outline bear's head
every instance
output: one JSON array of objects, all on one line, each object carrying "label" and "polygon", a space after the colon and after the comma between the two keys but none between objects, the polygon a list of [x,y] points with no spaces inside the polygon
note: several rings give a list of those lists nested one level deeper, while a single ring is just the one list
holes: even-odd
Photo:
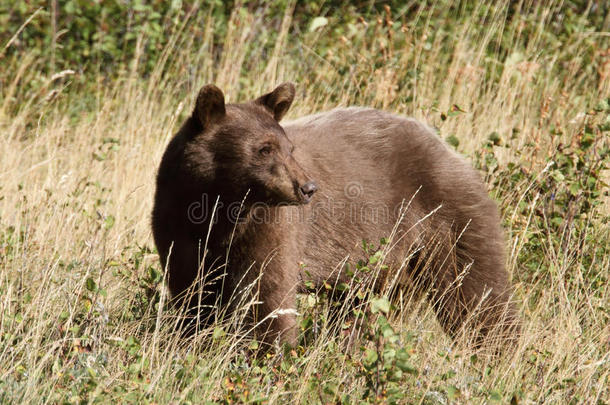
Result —
[{"label": "bear's head", "polygon": [[217,87],[210,84],[203,87],[199,92],[191,119],[196,127],[185,145],[184,163],[195,180],[208,184],[212,181],[215,188],[223,198],[238,200],[247,196],[247,201],[272,205],[287,204],[304,204],[309,202],[317,189],[316,183],[309,178],[301,166],[293,157],[294,146],[287,136],[279,122],[291,105],[295,94],[295,86],[291,83],[283,83],[271,92],[249,102],[241,104],[225,104],[224,93]]}]

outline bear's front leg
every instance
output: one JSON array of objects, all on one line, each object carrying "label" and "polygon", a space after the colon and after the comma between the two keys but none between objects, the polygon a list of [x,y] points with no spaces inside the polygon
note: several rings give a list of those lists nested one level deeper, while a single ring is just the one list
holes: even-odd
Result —
[{"label": "bear's front leg", "polygon": [[261,318],[257,323],[256,332],[257,338],[268,346],[274,346],[278,342],[281,344],[287,344],[291,346],[296,346],[297,339],[296,316],[293,309],[290,311],[294,313],[280,313],[284,311],[284,309],[270,311],[267,315],[262,311],[258,313]]},{"label": "bear's front leg", "polygon": [[261,290],[259,304],[254,307],[254,316],[257,338],[268,345],[274,345],[279,338],[279,344],[287,344],[291,346],[296,346],[297,342],[296,303],[296,294],[293,287],[290,291],[266,291],[264,295]]},{"label": "bear's front leg", "polygon": [[286,270],[288,266],[284,266],[283,260],[279,260],[279,256],[267,262],[259,274],[256,295],[257,304],[253,305],[252,310],[253,319],[257,338],[267,344],[272,345],[279,339],[280,343],[293,346],[297,345],[296,298],[296,290],[297,279],[293,273]]}]

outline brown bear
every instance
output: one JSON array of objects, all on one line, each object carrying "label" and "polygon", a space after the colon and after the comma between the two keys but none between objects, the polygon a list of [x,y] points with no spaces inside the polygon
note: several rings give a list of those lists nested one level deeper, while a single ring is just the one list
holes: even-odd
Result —
[{"label": "brown bear", "polygon": [[254,285],[258,295],[247,322],[254,322],[265,341],[296,342],[296,294],[304,290],[304,273],[317,287],[349,280],[339,265],[345,259],[362,257],[362,239],[374,241],[387,236],[389,249],[380,275],[372,287],[378,290],[389,280],[398,278],[410,280],[402,285],[424,290],[444,329],[453,336],[467,323],[476,327],[482,341],[491,330],[511,334],[518,323],[511,297],[511,285],[504,264],[504,241],[497,209],[475,170],[442,142],[432,130],[416,120],[369,108],[340,108],[278,124],[293,102],[296,88],[288,82],[255,100],[241,104],[225,104],[223,92],[212,84],[201,88],[192,114],[170,142],[160,163],[152,220],[154,237],[174,302],[186,309],[200,322],[215,322],[218,313],[229,313],[246,299],[241,292]]}]

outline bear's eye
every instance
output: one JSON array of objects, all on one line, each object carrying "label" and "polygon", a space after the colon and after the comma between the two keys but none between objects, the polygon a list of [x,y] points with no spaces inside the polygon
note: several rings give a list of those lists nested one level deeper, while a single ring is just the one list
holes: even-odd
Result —
[{"label": "bear's eye", "polygon": [[263,156],[267,156],[271,154],[272,150],[272,146],[270,145],[265,145],[259,149],[259,154]]}]

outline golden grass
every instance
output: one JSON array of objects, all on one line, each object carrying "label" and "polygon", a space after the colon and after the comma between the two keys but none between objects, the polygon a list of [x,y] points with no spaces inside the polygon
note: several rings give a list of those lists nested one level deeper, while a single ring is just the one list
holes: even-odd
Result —
[{"label": "golden grass", "polygon": [[[214,81],[232,101],[249,99],[286,80],[295,81],[299,89],[290,117],[352,104],[382,107],[419,118],[437,126],[443,137],[453,133],[461,142],[459,150],[470,155],[492,131],[507,135],[518,127],[517,139],[499,155],[508,160],[529,141],[537,142],[537,156],[521,156],[524,167],[539,171],[557,143],[547,135],[550,124],[563,129],[562,141],[569,143],[583,127],[575,117],[610,94],[610,81],[601,81],[579,68],[580,44],[578,35],[553,53],[542,52],[549,44],[535,31],[525,50],[517,50],[505,60],[489,61],[487,45],[508,29],[516,40],[522,35],[516,26],[505,27],[506,7],[491,7],[484,23],[474,16],[454,28],[450,50],[443,49],[439,38],[426,49],[426,30],[419,36],[411,26],[426,26],[425,10],[402,31],[373,20],[365,23],[378,26],[373,37],[361,22],[353,36],[327,45],[324,30],[297,36],[289,33],[295,3],[287,5],[276,44],[254,43],[271,49],[266,60],[249,44],[265,29],[259,15],[234,11],[219,60],[215,59],[211,14],[199,13],[178,25],[156,70],[146,79],[139,77],[136,58],[131,71],[108,83],[100,76],[85,95],[70,91],[69,83],[77,73],[64,72],[33,93],[28,90],[31,80],[41,80],[41,63],[28,53],[4,57],[0,95],[0,273],[0,382],[0,400],[10,402],[89,402],[102,395],[120,402],[183,402],[222,397],[227,390],[224,380],[244,345],[238,336],[209,341],[209,335],[185,343],[173,330],[172,312],[162,306],[148,308],[141,318],[129,316],[144,290],[138,287],[149,266],[159,268],[158,257],[142,247],[152,248],[150,215],[156,169],[166,144],[190,110],[197,87]],[[516,287],[524,322],[524,333],[514,351],[499,358],[481,355],[475,365],[470,360],[474,351],[463,341],[452,342],[439,328],[430,309],[420,302],[411,302],[393,316],[396,330],[416,335],[411,361],[421,372],[405,390],[405,402],[447,402],[441,387],[450,383],[461,391],[452,401],[462,403],[489,401],[496,389],[507,402],[514,395],[524,403],[610,403],[610,358],[609,289],[594,284],[589,275],[598,272],[606,283],[610,275],[610,258],[597,256],[587,269],[581,258],[599,248],[594,241],[608,241],[607,223],[590,227],[591,239],[579,250],[559,251],[547,236],[545,260],[549,274],[533,284],[518,282]],[[333,354],[334,335],[321,332],[292,378],[303,381],[299,386],[282,379],[252,388],[272,402],[321,401],[307,382],[321,372],[356,397],[364,389],[352,370],[339,355],[333,369],[327,369]],[[517,201],[524,200],[533,213],[544,196],[532,195],[524,183],[522,188],[498,192],[507,222],[513,225],[508,229],[509,271],[516,276],[523,270],[517,258],[528,243],[529,220],[516,215]],[[191,38],[181,33],[188,23],[207,27],[204,38]],[[537,7],[541,31],[550,20],[553,2]],[[571,54],[574,62],[558,77],[553,64]],[[454,104],[466,111],[442,122],[439,111],[448,111]],[[410,86],[402,86],[408,69],[421,70]],[[101,294],[86,289],[89,277],[106,291]],[[444,382],[438,378],[450,369],[456,374]],[[494,77],[493,64],[504,65],[499,77]],[[255,377],[256,371],[244,368],[243,373]],[[91,108],[73,107],[89,101]],[[268,359],[271,368],[281,360]]]}]

